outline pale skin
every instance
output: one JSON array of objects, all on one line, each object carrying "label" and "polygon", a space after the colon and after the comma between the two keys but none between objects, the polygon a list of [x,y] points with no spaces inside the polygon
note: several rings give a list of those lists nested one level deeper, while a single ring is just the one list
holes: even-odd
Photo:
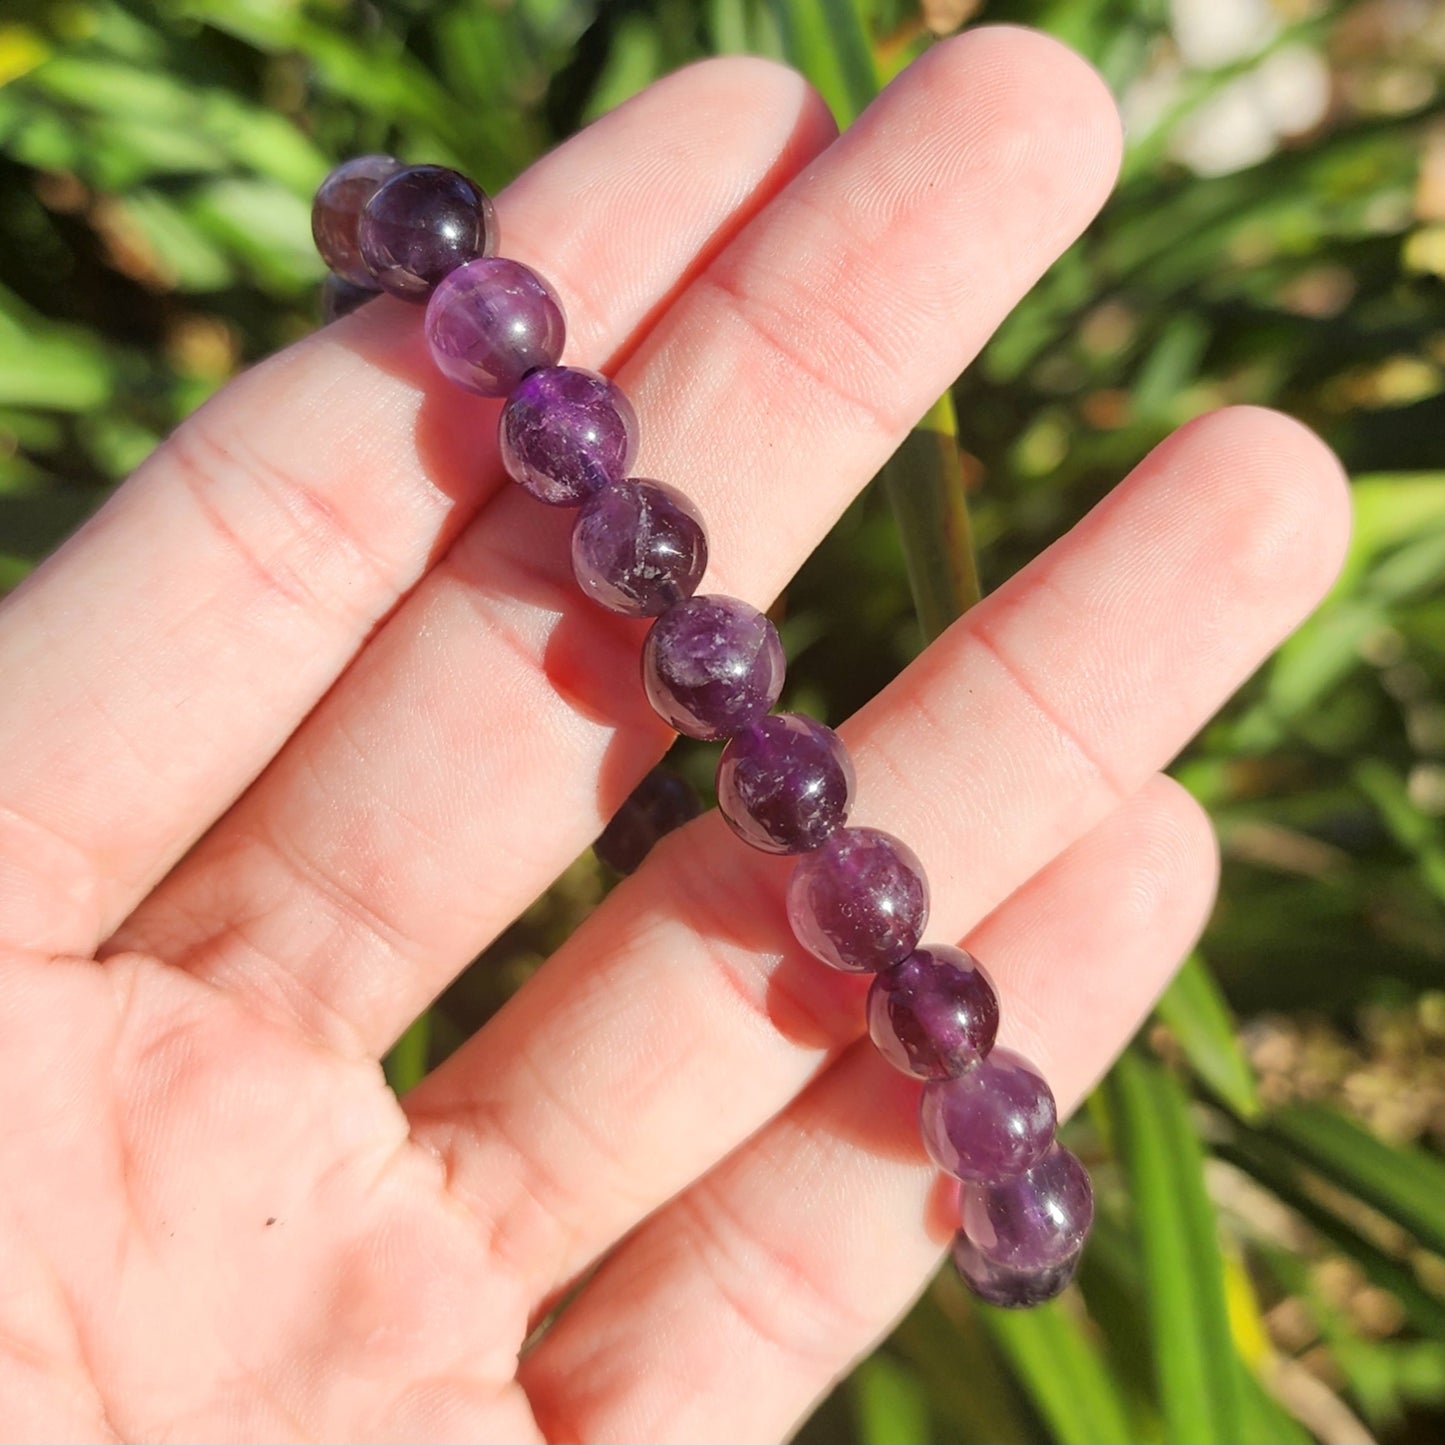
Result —
[{"label": "pale skin", "polygon": [[[789,865],[748,851],[711,815],[667,839],[481,1034],[399,1104],[376,1062],[403,1028],[586,844],[667,743],[636,682],[641,627],[609,618],[577,594],[565,558],[568,520],[509,487],[494,457],[494,407],[450,390],[426,362],[416,310],[385,299],[246,374],[208,404],[0,611],[0,1059],[0,1436],[9,1439],[765,1440],[782,1438],[922,1288],[948,1240],[946,1200],[916,1140],[915,1088],[860,1043],[862,985],[798,954],[780,904]],[[504,251],[551,277],[569,310],[568,362],[614,369],[643,422],[639,471],[693,496],[711,525],[710,589],[767,604],[915,420],[1106,198],[1120,150],[1114,103],[1085,64],[1041,36],[997,29],[940,44],[898,81],[843,140],[799,78],[758,60],[718,60],[662,82],[540,162],[498,199]],[[1349,518],[1339,465],[1313,436],[1282,416],[1241,408],[1198,420],[1163,444],[1071,533],[965,617],[842,731],[858,762],[857,820],[892,830],[916,847],[933,881],[932,940],[963,941],[988,962],[1003,999],[1003,1040],[1037,1060],[1068,1109],[1123,1046],[1200,928],[1215,887],[1215,846],[1198,805],[1157,772],[1320,598],[1339,566]],[[533,1320],[601,1259],[558,1325],[518,1360]]]}]

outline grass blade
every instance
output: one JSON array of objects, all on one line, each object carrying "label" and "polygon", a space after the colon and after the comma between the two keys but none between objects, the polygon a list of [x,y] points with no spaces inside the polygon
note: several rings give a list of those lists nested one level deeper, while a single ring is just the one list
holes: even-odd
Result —
[{"label": "grass blade", "polygon": [[1223,1268],[1215,1215],[1203,1179],[1203,1152],[1189,1115],[1188,1099],[1178,1082],[1167,1071],[1133,1051],[1122,1056],[1110,1078],[1111,1099],[1120,1151],[1130,1185],[1143,1264],[1156,1379],[1165,1427],[1164,1438],[1178,1445],[1241,1440],[1243,1433],[1239,1362],[1231,1334]]},{"label": "grass blade", "polygon": [[849,1382],[849,1390],[858,1424],[859,1445],[913,1445],[934,1438],[929,1416],[927,1391],[914,1370],[885,1353],[880,1352],[861,1363]]},{"label": "grass blade", "polygon": [[424,1077],[428,1070],[431,1035],[431,1013],[423,1013],[402,1034],[384,1060],[384,1071],[388,1084],[400,1098]]},{"label": "grass blade", "polygon": [[910,587],[925,641],[930,641],[979,599],[981,593],[957,440],[956,416],[952,397],[948,393],[936,403],[880,471],[879,479],[898,525]]},{"label": "grass blade", "polygon": [[[939,399],[881,470],[879,479],[898,525],[913,600],[925,641],[931,640],[980,598],[980,587],[957,442],[957,419],[950,392]],[[862,7],[856,0],[772,0],[771,9],[779,24],[786,59],[802,71],[826,98],[843,125],[852,121],[878,93],[880,74]]]},{"label": "grass blade", "polygon": [[1093,1445],[1106,1441],[1125,1441],[1137,1438],[1123,1397],[1093,1340],[1067,1302],[1055,1301],[1032,1310],[1018,1311],[979,1306],[983,1323],[1025,1387],[1033,1403],[1048,1422],[1056,1439],[1066,1445]]},{"label": "grass blade", "polygon": [[1232,1140],[1217,1147],[1217,1153],[1266,1187],[1273,1195],[1307,1221],[1326,1240],[1357,1263],[1373,1283],[1395,1296],[1416,1328],[1427,1335],[1445,1340],[1445,1301],[1425,1288],[1407,1263],[1391,1257],[1313,1196],[1306,1182],[1300,1176],[1300,1165],[1272,1143],[1253,1131],[1240,1131]]},{"label": "grass blade", "polygon": [[1228,1004],[1202,957],[1190,956],[1156,1006],[1158,1014],[1169,1027],[1194,1072],[1226,1106],[1243,1119],[1251,1120],[1259,1116],[1260,1104],[1254,1073],[1240,1045]]},{"label": "grass blade", "polygon": [[1385,1142],[1339,1112],[1323,1106],[1307,1105],[1285,1109],[1272,1116],[1265,1132],[1286,1146],[1291,1154],[1409,1230],[1423,1244],[1438,1253],[1445,1253],[1445,1164],[1419,1149]]},{"label": "grass blade", "polygon": [[879,89],[879,75],[865,16],[858,0],[772,0],[771,6],[781,34],[787,59],[805,74],[824,97],[841,125],[847,125],[867,106]]}]

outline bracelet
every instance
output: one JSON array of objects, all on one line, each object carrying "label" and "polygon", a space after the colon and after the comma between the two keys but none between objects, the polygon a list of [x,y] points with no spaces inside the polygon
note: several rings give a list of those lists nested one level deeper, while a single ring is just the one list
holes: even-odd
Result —
[{"label": "bracelet", "polygon": [[[971,1290],[994,1305],[1028,1306],[1053,1298],[1071,1281],[1093,1217],[1092,1187],[1081,1161],[1055,1140],[1056,1101],[1038,1070],[1018,1053],[993,1047],[999,1021],[998,996],[984,968],[962,948],[920,944],[930,902],[920,861],[903,842],[876,828],[845,826],[856,786],[852,764],[837,733],[804,714],[771,712],[781,692],[786,664],[778,632],[766,615],[738,598],[696,593],[709,557],[705,528],[692,502],[664,483],[630,476],[638,445],[638,419],[620,388],[597,372],[559,365],[566,330],[563,306],[550,285],[527,266],[495,255],[498,229],[491,200],[455,170],[372,155],[350,160],[329,174],[316,194],[312,219],[315,244],[330,270],[322,307],[332,321],[381,291],[426,306],[424,328],[432,357],[451,382],[482,396],[505,398],[500,423],[500,456],[509,475],[542,503],[579,509],[570,540],[575,579],[595,604],[625,616],[655,618],[643,644],[642,681],[652,707],[677,733],[725,743],[717,769],[717,806],[741,840],[767,853],[801,855],[787,888],[787,910],[797,942],[835,970],[875,975],[866,1002],[870,1039],[890,1065],[922,1082],[921,1139],[936,1165],[962,1183],[953,1260]],[[654,773],[640,786],[604,835],[603,854],[629,872],[656,838],[698,810],[673,781]]]}]

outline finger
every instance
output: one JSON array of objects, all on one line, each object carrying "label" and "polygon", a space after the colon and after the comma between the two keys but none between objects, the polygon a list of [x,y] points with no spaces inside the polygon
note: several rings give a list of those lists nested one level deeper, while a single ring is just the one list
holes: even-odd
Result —
[{"label": "finger", "polygon": [[[601,1268],[524,1365],[523,1382],[547,1438],[598,1441],[643,1439],[756,1440],[785,1438],[820,1393],[902,1313],[934,1268],[952,1229],[950,1193],[918,1145],[917,1085],[894,1072],[864,1043],[851,1050],[764,1132],[650,1221]],[[1178,785],[1157,777],[998,909],[966,943],[994,974],[1003,1006],[1001,1041],[1039,1061],[1068,1110],[1128,1038],[1199,931],[1212,899],[1217,865],[1207,816]]]},{"label": "finger", "polygon": [[[953,627],[842,731],[859,773],[857,821],[886,827],[917,849],[933,885],[931,936],[958,937],[1162,766],[1320,597],[1339,566],[1347,530],[1346,493],[1334,457],[1304,428],[1272,413],[1239,409],[1197,421],[1165,443],[1068,535]],[[491,1227],[494,1248],[546,1296],[655,1208],[762,1126],[861,1028],[861,987],[798,955],[781,905],[788,864],[741,847],[714,814],[666,840],[483,1031],[407,1099],[418,1133],[446,1156],[455,1189]],[[1006,1002],[1015,1030],[1073,998],[1078,980],[1044,972]]]},{"label": "finger", "polygon": [[[263,767],[376,626],[499,482],[495,467],[478,465],[478,438],[495,430],[495,406],[455,391],[437,375],[423,346],[417,309],[382,299],[239,378],[188,422],[0,613],[0,673],[25,680],[0,725],[0,936],[38,950],[89,952]],[[669,295],[834,132],[825,110],[797,76],[763,61],[733,59],[704,64],[658,84],[536,165],[498,200],[505,248],[566,287],[569,361],[598,366],[627,345]]]},{"label": "finger", "polygon": [[[498,497],[302,732],[270,776],[162,890],[125,936],[128,946],[156,948],[219,983],[294,1013],[309,1028],[343,1047],[382,1048],[484,943],[576,856],[666,743],[636,684],[640,628],[604,614],[578,595],[567,559],[567,519],[514,491]],[[698,500],[711,526],[714,588],[761,600],[771,597],[898,441],[1101,202],[1116,163],[1118,126],[1111,101],[1094,73],[1056,43],[1023,31],[980,31],[936,47],[889,89],[859,123],[803,173],[685,292],[622,375],[643,419],[643,473],[675,481]]]}]

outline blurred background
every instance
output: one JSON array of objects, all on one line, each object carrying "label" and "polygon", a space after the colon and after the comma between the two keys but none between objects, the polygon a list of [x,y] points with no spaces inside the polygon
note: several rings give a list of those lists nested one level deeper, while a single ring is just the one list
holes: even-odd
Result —
[{"label": "blurred background", "polygon": [[[1029,22],[1071,43],[1104,71],[1127,116],[1128,152],[1118,193],[1084,240],[1062,259],[814,556],[778,607],[792,663],[789,702],[837,722],[886,682],[973,594],[973,553],[985,590],[997,585],[1072,523],[1154,443],[1186,419],[1227,402],[1267,402],[1304,418],[1338,449],[1356,482],[1357,534],[1345,574],[1326,605],[1197,740],[1174,772],[1212,811],[1225,858],[1221,900],[1207,935],[1139,1038],[1066,1132],[1096,1173],[1100,1218],[1076,1288],[1028,1315],[975,1307],[942,1276],[891,1338],[824,1402],[803,1437],[818,1442],[1445,1440],[1445,506],[1445,5],[1428,0],[292,0],[4,0],[0,8],[0,585],[10,587],[188,412],[237,370],[313,327],[320,268],[309,239],[309,195],[335,159],[375,149],[458,165],[493,190],[558,140],[665,71],[708,52],[749,51],[784,57],[808,73],[844,121],[933,37],[976,22]],[[399,1089],[479,1024],[611,885],[591,855],[580,860],[407,1037],[387,1065]],[[678,755],[705,790],[712,753]]]}]

